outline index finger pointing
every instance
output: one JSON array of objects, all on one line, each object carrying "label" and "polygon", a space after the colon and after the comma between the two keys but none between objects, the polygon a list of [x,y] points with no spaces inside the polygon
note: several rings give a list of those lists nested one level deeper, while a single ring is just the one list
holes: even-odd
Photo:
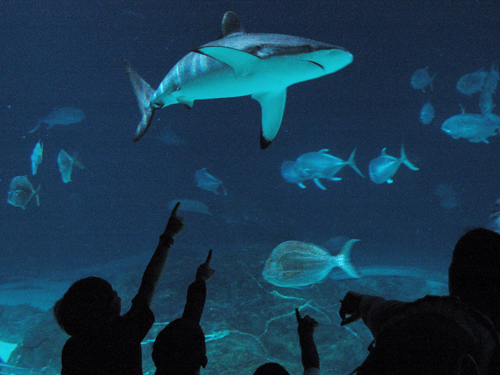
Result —
[{"label": "index finger pointing", "polygon": [[177,202],[172,211],[171,216],[175,216],[177,215],[177,211],[180,205],[180,202]]},{"label": "index finger pointing", "polygon": [[212,257],[212,249],[210,249],[205,264],[208,265],[209,265],[210,262]]},{"label": "index finger pointing", "polygon": [[298,309],[299,308],[295,308],[295,312],[296,318],[298,323],[300,323],[301,319],[302,321],[301,315]]}]

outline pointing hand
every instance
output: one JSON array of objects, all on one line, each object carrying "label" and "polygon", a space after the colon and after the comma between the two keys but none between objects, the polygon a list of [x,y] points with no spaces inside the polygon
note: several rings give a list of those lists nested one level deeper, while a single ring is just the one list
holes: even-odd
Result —
[{"label": "pointing hand", "polygon": [[214,269],[210,268],[210,263],[212,256],[212,249],[210,249],[205,263],[202,264],[198,267],[196,275],[196,280],[208,281],[213,275],[216,271]]},{"label": "pointing hand", "polygon": [[171,238],[172,239],[176,237],[184,227],[183,220],[183,218],[177,216],[177,211],[180,205],[180,202],[178,202],[173,209],[168,222],[166,228],[164,232],[160,237],[161,241],[167,238]]},{"label": "pointing hand", "polygon": [[302,318],[300,313],[298,309],[296,307],[295,312],[298,325],[298,330],[299,336],[303,334],[310,333],[314,333],[314,328],[315,328],[319,325],[317,321],[313,318],[308,315],[307,315]]}]

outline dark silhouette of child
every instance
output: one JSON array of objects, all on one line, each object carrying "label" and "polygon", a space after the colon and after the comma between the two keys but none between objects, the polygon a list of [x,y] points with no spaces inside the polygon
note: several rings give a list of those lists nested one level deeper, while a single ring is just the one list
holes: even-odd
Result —
[{"label": "dark silhouette of child", "polygon": [[[298,332],[301,351],[301,357],[304,370],[304,375],[320,375],[320,361],[319,356],[313,335],[314,333],[314,328],[318,327],[318,322],[313,318],[308,315],[302,318],[298,309],[296,308],[295,310],[298,327]],[[290,375],[288,371],[280,364],[273,362],[268,362],[258,367],[253,375]]]},{"label": "dark silhouette of child", "polygon": [[202,329],[200,323],[206,299],[206,282],[211,278],[215,271],[209,267],[212,255],[212,251],[210,249],[206,262],[200,265],[197,270],[195,280],[188,288],[187,300],[182,317],[175,320],[168,324],[158,335],[154,343],[152,357],[157,369],[156,375],[195,375],[200,373],[200,367],[205,368],[208,362],[206,354],[205,337]]},{"label": "dark silhouette of child", "polygon": [[405,302],[390,300],[375,296],[365,295],[349,291],[343,299],[340,311],[343,326],[361,318],[371,332],[375,340],[369,348],[370,353],[362,365],[355,370],[358,375],[369,374],[425,374],[430,375],[463,374],[500,374],[500,339],[499,335],[500,311],[500,235],[490,230],[479,228],[468,232],[456,243],[449,271],[449,296],[427,296],[413,302]]},{"label": "dark silhouette of child", "polygon": [[142,357],[141,342],[154,322],[154,315],[150,308],[155,289],[163,270],[170,249],[176,236],[183,228],[183,219],[176,214],[181,203],[177,203],[172,212],[165,230],[152,257],[145,270],[139,290],[133,300],[131,309],[125,314],[121,315],[121,300],[108,282],[100,277],[88,277],[75,282],[54,306],[54,315],[61,328],[71,336],[64,345],[62,352],[62,375],[142,375]]}]

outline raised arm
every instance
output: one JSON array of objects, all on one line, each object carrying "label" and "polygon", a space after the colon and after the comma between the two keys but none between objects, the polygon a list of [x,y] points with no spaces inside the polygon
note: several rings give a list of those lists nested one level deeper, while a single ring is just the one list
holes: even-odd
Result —
[{"label": "raised arm", "polygon": [[178,202],[173,209],[164,232],[160,237],[158,245],[153,255],[144,272],[141,285],[139,289],[137,297],[141,298],[150,306],[158,282],[162,274],[169,251],[174,242],[174,238],[180,233],[184,226],[182,217],[177,217],[177,211],[181,202]]},{"label": "raised arm", "polygon": [[198,267],[195,280],[188,288],[187,300],[183,314],[183,318],[199,323],[201,319],[204,308],[206,297],[206,282],[211,278],[215,271],[214,269],[210,268],[210,263],[212,256],[212,249],[210,249],[206,261]]},{"label": "raised arm", "polygon": [[308,315],[302,318],[298,309],[296,307],[295,311],[298,325],[298,332],[301,350],[301,355],[303,367],[305,371],[311,368],[315,368],[319,369],[320,365],[320,361],[319,356],[313,336],[314,332],[314,328],[318,326],[318,322],[313,318]]}]

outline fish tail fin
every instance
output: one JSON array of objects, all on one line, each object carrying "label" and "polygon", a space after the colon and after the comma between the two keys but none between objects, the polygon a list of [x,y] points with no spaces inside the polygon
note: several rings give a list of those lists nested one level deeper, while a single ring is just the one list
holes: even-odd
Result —
[{"label": "fish tail fin", "polygon": [[401,159],[402,163],[403,163],[409,168],[415,171],[420,169],[414,165],[408,160],[404,150],[404,145],[402,145],[401,152]]},{"label": "fish tail fin", "polygon": [[342,248],[339,254],[335,256],[338,267],[339,267],[351,277],[354,278],[358,278],[360,277],[355,270],[355,269],[350,260],[350,252],[352,247],[355,243],[361,241],[358,239],[352,239],[348,241]]},{"label": "fish tail fin", "polygon": [[221,185],[222,191],[224,196],[227,196],[227,191],[223,185],[221,183],[220,187]]},{"label": "fish tail fin", "polygon": [[125,66],[135,93],[142,116],[141,120],[137,127],[134,141],[138,141],[146,132],[151,123],[154,113],[157,110],[151,104],[151,99],[155,92],[147,82],[139,76],[139,75],[128,61],[125,61]]},{"label": "fish tail fin", "polygon": [[41,187],[41,183],[37,188],[34,193],[37,205],[38,206],[40,206],[39,194]]},{"label": "fish tail fin", "polygon": [[80,161],[78,155],[78,153],[75,153],[71,158],[73,162],[73,164],[77,166],[80,169],[85,169],[85,167]]},{"label": "fish tail fin", "polygon": [[354,157],[355,157],[356,147],[351,154],[349,158],[346,163],[348,165],[353,169],[361,176],[364,178],[366,178],[365,177],[355,164]]},{"label": "fish tail fin", "polygon": [[437,71],[430,79],[430,86],[432,92],[433,90],[433,81],[436,76],[438,73]]},{"label": "fish tail fin", "polygon": [[39,120],[35,127],[28,132],[28,133],[32,133],[36,131],[37,129],[38,131],[38,129],[43,122],[43,120]]}]

